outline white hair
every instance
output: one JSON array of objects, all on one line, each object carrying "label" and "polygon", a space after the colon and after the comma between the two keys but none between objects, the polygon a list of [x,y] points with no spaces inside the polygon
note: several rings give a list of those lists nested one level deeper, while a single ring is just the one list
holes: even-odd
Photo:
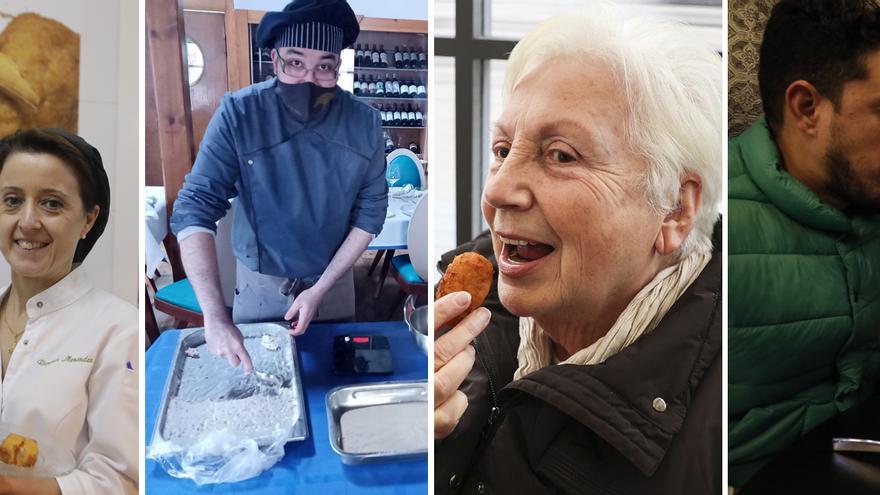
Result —
[{"label": "white hair", "polygon": [[516,45],[509,59],[503,87],[503,100],[505,104],[519,82],[545,61],[562,56],[571,64],[584,59],[597,60],[609,67],[617,78],[627,104],[625,139],[633,151],[646,159],[650,167],[645,178],[647,201],[664,216],[680,207],[681,176],[689,172],[697,174],[702,181],[701,199],[694,227],[682,246],[679,256],[684,257],[696,252],[711,253],[713,226],[717,218],[723,177],[722,162],[722,113],[721,57],[687,32],[683,26],[675,22],[637,18],[621,19],[604,5],[546,20],[533,29]]}]

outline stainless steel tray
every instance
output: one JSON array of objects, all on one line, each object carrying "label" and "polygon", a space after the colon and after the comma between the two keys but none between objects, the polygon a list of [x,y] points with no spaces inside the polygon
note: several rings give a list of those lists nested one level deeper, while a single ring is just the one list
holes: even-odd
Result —
[{"label": "stainless steel tray", "polygon": [[[181,380],[187,355],[185,350],[205,344],[204,328],[194,328],[181,331],[178,344],[171,362],[171,369],[167,378],[151,440],[151,447],[156,446],[158,442],[166,441],[164,433],[166,424],[168,407],[171,399],[176,397],[181,387]],[[308,419],[308,412],[305,402],[301,378],[301,367],[294,339],[288,335],[287,326],[280,323],[253,323],[236,325],[245,337],[257,337],[267,333],[282,333],[289,341],[291,356],[290,362],[291,370],[289,387],[294,391],[299,403],[299,417],[292,427],[288,441],[301,441],[307,439],[309,434]]]},{"label": "stainless steel tray", "polygon": [[[427,411],[428,392],[426,379],[419,381],[406,381],[370,383],[337,387],[328,391],[326,398],[326,407],[328,418],[329,439],[332,449],[341,456],[344,464],[356,464],[426,458],[428,438],[426,429],[425,440],[426,444],[424,449],[415,450],[366,453],[357,453],[346,450],[343,445],[341,421],[343,414],[352,410],[371,406],[417,402],[425,402]],[[428,419],[426,415],[423,419],[427,428]]]}]

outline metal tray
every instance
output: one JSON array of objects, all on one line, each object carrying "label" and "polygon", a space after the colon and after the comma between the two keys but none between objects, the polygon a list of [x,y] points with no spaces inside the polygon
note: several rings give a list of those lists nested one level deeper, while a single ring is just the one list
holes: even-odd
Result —
[{"label": "metal tray", "polygon": [[[180,389],[184,365],[187,358],[185,351],[190,348],[199,346],[205,343],[204,328],[194,328],[181,331],[179,341],[172,360],[171,370],[166,381],[151,441],[151,447],[165,440],[164,434],[168,407],[171,399],[177,396]],[[292,356],[290,362],[292,379],[290,385],[299,401],[299,417],[291,429],[288,441],[301,441],[307,439],[309,434],[308,419],[308,412],[305,401],[301,378],[301,367],[294,339],[288,333],[288,327],[280,323],[252,323],[236,325],[242,333],[245,338],[258,336],[268,333],[281,333],[289,339]]]},{"label": "metal tray", "polygon": [[[356,464],[405,460],[423,458],[427,458],[427,434],[425,438],[426,448],[417,450],[368,453],[355,453],[343,449],[341,420],[344,413],[352,410],[371,406],[417,402],[425,402],[427,407],[428,396],[427,379],[418,381],[406,381],[371,383],[336,387],[328,392],[326,398],[326,407],[328,418],[329,438],[332,449],[341,456],[343,464]],[[426,427],[429,418],[425,417]]]}]

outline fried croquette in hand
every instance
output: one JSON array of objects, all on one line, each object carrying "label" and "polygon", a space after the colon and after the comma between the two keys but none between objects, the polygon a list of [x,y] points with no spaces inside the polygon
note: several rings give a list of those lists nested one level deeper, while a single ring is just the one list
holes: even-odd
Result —
[{"label": "fried croquette in hand", "polygon": [[452,328],[483,303],[491,287],[494,272],[494,268],[489,260],[477,252],[466,252],[455,257],[445,272],[438,286],[435,296],[435,300],[453,292],[466,291],[471,295],[471,302],[469,308],[447,324]]}]

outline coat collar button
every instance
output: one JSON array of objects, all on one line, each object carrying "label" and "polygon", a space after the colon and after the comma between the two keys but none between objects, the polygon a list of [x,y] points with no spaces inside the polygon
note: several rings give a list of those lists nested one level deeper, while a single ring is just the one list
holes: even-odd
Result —
[{"label": "coat collar button", "polygon": [[449,482],[449,486],[453,488],[457,488],[461,485],[462,481],[460,477],[456,474],[454,474],[450,477]]},{"label": "coat collar button", "polygon": [[653,400],[652,405],[655,411],[660,412],[662,412],[661,413],[666,411],[667,405],[664,399],[660,397],[658,397]]}]

